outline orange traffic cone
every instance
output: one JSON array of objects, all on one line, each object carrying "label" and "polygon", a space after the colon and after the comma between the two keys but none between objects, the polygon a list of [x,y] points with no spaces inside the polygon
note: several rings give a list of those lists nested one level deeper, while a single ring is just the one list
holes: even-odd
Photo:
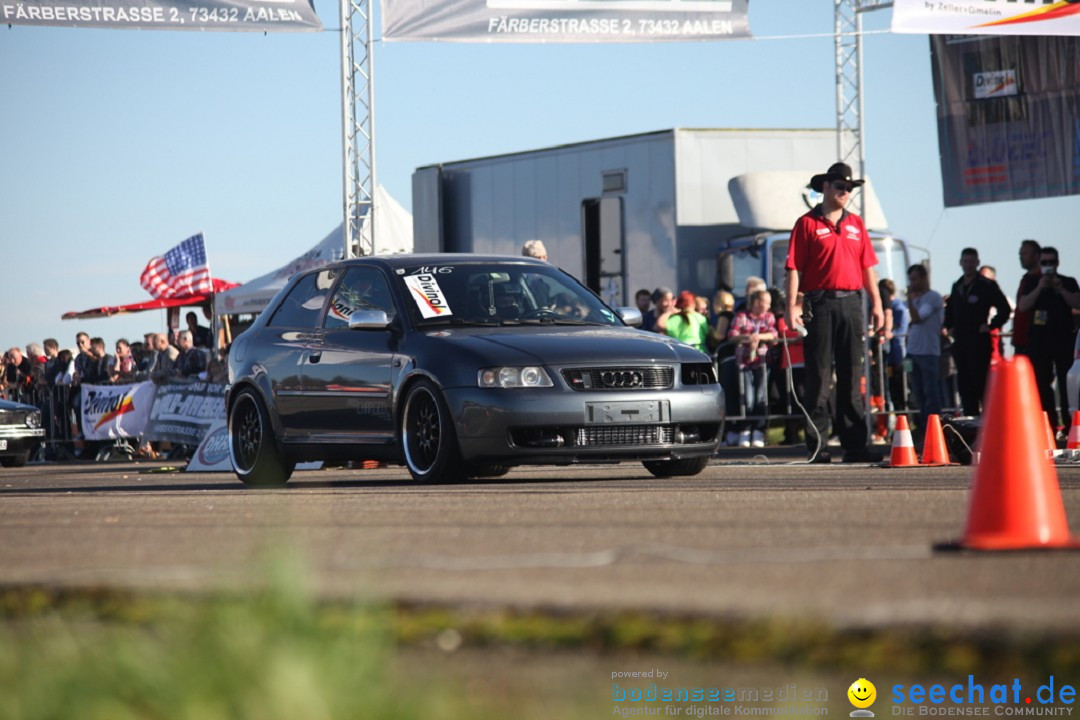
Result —
[{"label": "orange traffic cone", "polygon": [[905,414],[898,414],[893,437],[893,442],[889,467],[907,467],[918,466],[919,462],[915,451],[912,437]]},{"label": "orange traffic cone", "polygon": [[1080,450],[1080,411],[1074,411],[1067,441],[1067,450]]},{"label": "orange traffic cone", "polygon": [[1057,449],[1057,445],[1054,431],[1049,420],[1048,412],[1043,411],[1045,428],[1047,457],[1053,458]]},{"label": "orange traffic cone", "polygon": [[928,415],[923,449],[922,466],[939,466],[956,464],[951,462],[944,436],[940,416],[936,414]]},{"label": "orange traffic cone", "polygon": [[973,486],[963,538],[959,541],[939,548],[986,550],[1051,549],[1080,548],[1080,539],[1070,536],[1055,467],[1046,457],[1044,432],[1037,423],[1040,401],[1030,362],[1024,355],[1001,362],[991,378],[980,442],[982,459],[975,468]]}]

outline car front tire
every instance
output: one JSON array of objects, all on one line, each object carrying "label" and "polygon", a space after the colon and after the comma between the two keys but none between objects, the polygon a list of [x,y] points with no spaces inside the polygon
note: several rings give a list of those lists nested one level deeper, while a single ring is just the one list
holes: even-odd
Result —
[{"label": "car front tire", "polygon": [[401,419],[401,440],[407,467],[413,479],[418,482],[459,482],[466,479],[466,471],[462,461],[450,412],[437,387],[430,381],[422,379],[409,387],[404,401]]},{"label": "car front tire", "polygon": [[660,478],[680,476],[692,476],[701,473],[709,463],[710,457],[705,456],[696,458],[690,458],[678,460],[644,461],[643,466],[653,475]]},{"label": "car front tire", "polygon": [[265,405],[256,392],[249,388],[241,391],[233,403],[229,415],[229,449],[232,462],[238,478],[247,485],[261,487],[282,486],[287,482],[295,467],[294,463],[286,462],[279,450]]}]

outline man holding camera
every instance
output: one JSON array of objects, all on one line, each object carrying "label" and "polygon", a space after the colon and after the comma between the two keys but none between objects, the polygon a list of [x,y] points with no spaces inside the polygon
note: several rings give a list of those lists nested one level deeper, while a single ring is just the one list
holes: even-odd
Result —
[{"label": "man holding camera", "polygon": [[[1017,311],[1031,313],[1028,335],[1027,353],[1033,365],[1043,407],[1048,415],[1053,428],[1064,427],[1067,432],[1069,423],[1066,376],[1073,361],[1075,330],[1072,308],[1080,308],[1080,287],[1074,278],[1058,274],[1059,257],[1056,248],[1048,246],[1040,248],[1039,258],[1040,279],[1031,291],[1019,298]],[[1058,379],[1061,414],[1059,418],[1052,389],[1055,374]]]}]

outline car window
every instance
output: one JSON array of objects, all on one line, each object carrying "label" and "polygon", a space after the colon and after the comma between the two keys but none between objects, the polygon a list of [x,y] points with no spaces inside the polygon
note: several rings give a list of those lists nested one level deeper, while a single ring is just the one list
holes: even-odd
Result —
[{"label": "car window", "polygon": [[354,267],[349,269],[337,287],[331,300],[324,322],[324,327],[330,329],[347,327],[353,312],[364,310],[383,310],[392,321],[396,313],[389,287],[385,278],[378,269],[369,267]]},{"label": "car window", "polygon": [[332,279],[331,271],[325,270],[304,276],[285,297],[268,323],[272,327],[295,327],[316,328]]},{"label": "car window", "polygon": [[463,263],[431,267],[403,268],[398,274],[409,315],[420,325],[447,322],[457,324],[479,324],[536,322],[541,323],[581,323],[611,325],[618,323],[613,312],[598,298],[573,278],[554,267],[509,263]]}]

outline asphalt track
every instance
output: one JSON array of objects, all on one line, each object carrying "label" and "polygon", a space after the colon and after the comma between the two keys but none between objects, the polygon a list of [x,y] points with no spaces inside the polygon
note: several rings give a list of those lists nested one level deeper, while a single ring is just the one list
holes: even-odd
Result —
[{"label": "asphalt track", "polygon": [[[972,470],[966,467],[895,469],[842,465],[791,465],[781,452],[755,458],[733,454],[694,478],[655,479],[636,464],[518,469],[503,478],[461,485],[422,485],[411,482],[403,469],[298,471],[286,489],[250,490],[227,474],[161,473],[148,463],[59,464],[0,470],[0,584],[174,591],[245,587],[264,580],[271,559],[285,554],[301,564],[310,587],[329,597],[359,596],[459,606],[509,606],[561,610],[634,609],[719,616],[731,619],[766,617],[824,621],[835,627],[935,626],[1050,631],[1080,627],[1080,552],[939,553],[931,545],[963,534]],[[1062,496],[1075,533],[1080,529],[1080,466],[1058,468]]]}]

